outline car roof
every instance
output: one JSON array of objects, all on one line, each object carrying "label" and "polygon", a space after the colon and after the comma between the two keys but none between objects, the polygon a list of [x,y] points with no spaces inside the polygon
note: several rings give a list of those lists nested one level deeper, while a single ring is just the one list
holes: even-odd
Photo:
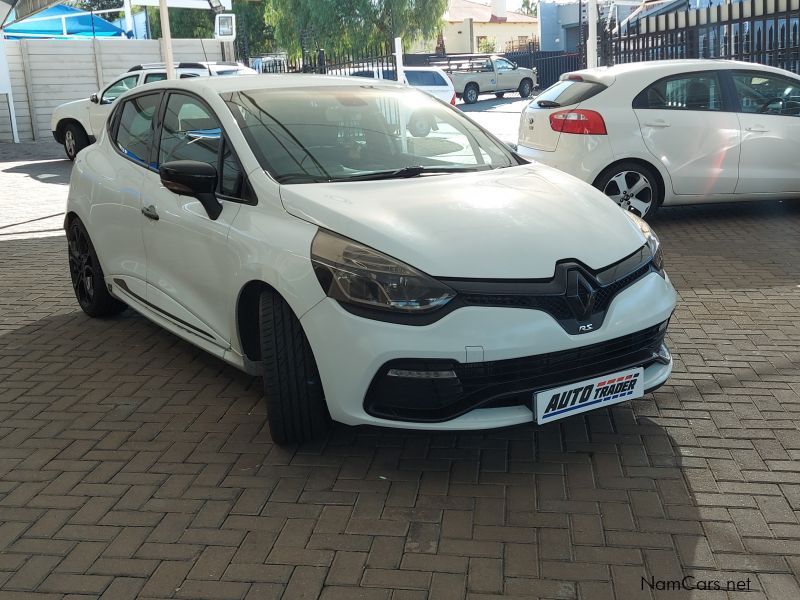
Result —
[{"label": "car roof", "polygon": [[761,70],[779,73],[787,72],[774,67],[747,62],[722,59],[674,59],[672,60],[664,60],[641,62],[625,63],[611,66],[599,67],[574,71],[561,76],[562,81],[572,75],[579,75],[588,81],[593,81],[609,85],[619,78],[625,78],[631,76],[640,76],[645,73],[652,79],[657,79],[682,72],[696,70],[713,70],[736,69],[740,68]]},{"label": "car roof", "polygon": [[[321,87],[354,87],[373,86],[405,88],[405,86],[390,80],[373,80],[357,77],[347,77],[309,74],[257,74],[234,77],[211,77],[171,80],[165,80],[148,84],[151,90],[160,88],[184,89],[198,93],[221,94],[226,92]],[[371,81],[380,81],[379,85]]]}]

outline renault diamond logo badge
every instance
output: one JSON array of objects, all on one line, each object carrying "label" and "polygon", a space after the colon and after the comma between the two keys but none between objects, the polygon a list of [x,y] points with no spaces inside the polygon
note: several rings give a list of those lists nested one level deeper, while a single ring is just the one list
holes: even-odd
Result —
[{"label": "renault diamond logo badge", "polygon": [[579,322],[589,318],[594,307],[595,301],[596,290],[592,284],[580,271],[574,269],[568,272],[567,281],[567,290],[566,299],[575,317]]}]

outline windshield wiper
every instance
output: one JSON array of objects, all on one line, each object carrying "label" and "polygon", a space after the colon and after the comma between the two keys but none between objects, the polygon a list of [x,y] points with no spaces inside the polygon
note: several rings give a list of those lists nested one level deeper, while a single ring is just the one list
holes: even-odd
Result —
[{"label": "windshield wiper", "polygon": [[306,173],[286,173],[284,174],[276,175],[275,178],[278,183],[283,184],[310,183],[314,183],[329,182],[328,178],[321,176],[317,176]]},{"label": "windshield wiper", "polygon": [[417,177],[429,173],[451,173],[472,172],[487,169],[491,167],[436,167],[414,166],[410,166],[397,169],[377,171],[351,176],[331,179],[334,181],[340,182],[351,181],[380,180],[389,179],[396,179]]},{"label": "windshield wiper", "polygon": [[549,100],[543,99],[537,101],[537,105],[540,107],[545,108],[555,108],[562,107],[560,106],[562,105],[557,102]]}]

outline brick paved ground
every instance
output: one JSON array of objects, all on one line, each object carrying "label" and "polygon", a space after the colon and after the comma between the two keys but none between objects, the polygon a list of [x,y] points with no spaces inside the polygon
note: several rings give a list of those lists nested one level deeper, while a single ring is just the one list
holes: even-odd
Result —
[{"label": "brick paved ground", "polygon": [[[0,600],[80,598],[324,599],[573,598],[590,600],[686,597],[690,594],[642,590],[641,577],[750,580],[751,594],[695,591],[694,598],[800,599],[800,318],[800,205],[773,203],[664,210],[656,226],[664,241],[670,273],[681,297],[669,334],[676,361],[675,376],[654,396],[542,428],[531,426],[481,433],[428,435],[339,426],[324,442],[287,450],[270,444],[258,383],[130,313],[112,320],[89,320],[78,310],[69,287],[63,236],[33,238],[14,223],[59,212],[69,165],[61,161],[34,164],[12,160],[15,149],[0,145]],[[30,156],[59,156],[49,148],[30,150]],[[24,230],[51,229],[46,218]]]}]

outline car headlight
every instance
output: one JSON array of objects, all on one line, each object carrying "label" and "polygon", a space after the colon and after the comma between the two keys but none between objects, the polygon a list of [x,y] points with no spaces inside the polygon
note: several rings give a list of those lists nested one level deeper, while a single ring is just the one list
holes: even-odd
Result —
[{"label": "car headlight", "polygon": [[659,238],[646,221],[631,212],[627,211],[625,213],[634,223],[639,229],[644,236],[648,247],[652,256],[652,264],[658,271],[662,271],[664,266],[663,254]]},{"label": "car headlight", "polygon": [[445,305],[456,295],[453,290],[429,276],[400,261],[354,241],[324,230],[319,230],[312,243],[311,258],[316,276],[327,296],[344,303],[370,308],[405,313],[423,313],[435,310]]}]

